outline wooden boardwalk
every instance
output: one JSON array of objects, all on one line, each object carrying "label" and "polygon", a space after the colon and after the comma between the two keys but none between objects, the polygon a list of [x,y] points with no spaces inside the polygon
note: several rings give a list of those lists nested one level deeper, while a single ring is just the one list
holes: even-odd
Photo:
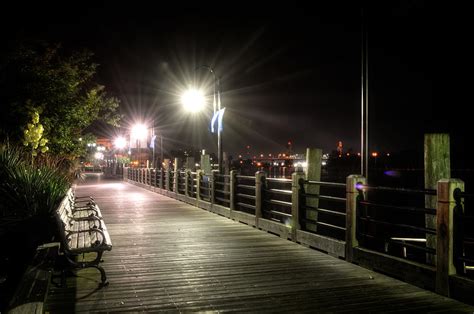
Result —
[{"label": "wooden boardwalk", "polygon": [[98,175],[93,175],[77,189],[78,195],[93,195],[99,205],[113,242],[113,251],[105,253],[103,266],[107,273],[110,285],[99,289],[100,274],[94,269],[77,271],[77,277],[69,276],[67,288],[51,287],[45,310],[52,313],[142,311],[148,312],[165,311],[171,312],[220,311],[254,312],[385,312],[444,312],[448,313],[459,312],[473,313],[474,307],[469,306],[346,262],[328,255],[206,211],[120,181],[105,181]]}]

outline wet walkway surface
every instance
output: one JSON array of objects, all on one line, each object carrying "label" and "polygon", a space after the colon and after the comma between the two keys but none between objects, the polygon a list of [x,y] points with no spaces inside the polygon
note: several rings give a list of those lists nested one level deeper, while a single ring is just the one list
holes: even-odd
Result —
[{"label": "wet walkway surface", "polygon": [[473,313],[474,307],[444,297],[360,267],[262,231],[178,201],[120,181],[105,180],[101,175],[94,174],[76,188],[77,195],[92,195],[100,207],[113,243],[112,252],[105,252],[103,266],[107,273],[110,285],[99,289],[100,275],[96,269],[81,270],[67,279],[67,288],[51,286],[45,309],[51,313],[140,311],[151,312],[161,311],[178,312],[212,311],[263,312],[338,312],[407,312],[411,313],[442,312],[450,313],[459,312]]}]

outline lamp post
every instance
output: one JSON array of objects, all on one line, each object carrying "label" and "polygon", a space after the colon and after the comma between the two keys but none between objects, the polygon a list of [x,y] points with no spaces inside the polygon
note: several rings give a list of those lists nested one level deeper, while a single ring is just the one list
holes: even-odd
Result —
[{"label": "lamp post", "polygon": [[140,167],[141,163],[141,152],[140,141],[146,138],[147,133],[147,129],[145,125],[141,124],[137,124],[132,127],[131,134],[132,139],[135,139],[137,144],[137,159]]},{"label": "lamp post", "polygon": [[[216,75],[215,71],[211,66],[205,65],[201,65],[196,68],[196,70],[203,68],[208,70],[212,74],[214,79],[213,102],[213,116],[212,123],[214,123],[218,113],[219,115],[219,122],[221,122],[223,118],[223,113],[221,110],[220,81],[219,77]],[[200,92],[196,90],[189,90],[183,95],[182,100],[183,104],[188,111],[195,112],[201,110],[204,106],[204,98]],[[222,173],[223,154],[222,151],[223,146],[222,143],[222,137],[220,123],[218,123],[217,132],[218,159],[218,167],[219,173]]]},{"label": "lamp post", "polygon": [[[115,138],[114,142],[115,150],[116,148],[115,155],[115,161],[114,174],[116,174],[116,168],[118,167],[118,163],[117,150],[121,153],[121,151],[125,148],[127,144],[126,140],[123,136],[119,136]],[[123,164],[122,165],[123,167]]]}]

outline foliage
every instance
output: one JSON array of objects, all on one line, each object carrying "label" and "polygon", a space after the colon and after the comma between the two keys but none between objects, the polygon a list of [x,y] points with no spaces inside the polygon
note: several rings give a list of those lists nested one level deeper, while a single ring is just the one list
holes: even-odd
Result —
[{"label": "foliage", "polygon": [[3,134],[12,140],[21,141],[23,135],[18,128],[18,124],[25,125],[29,119],[29,114],[32,108],[36,109],[41,115],[45,133],[49,140],[49,149],[56,154],[66,155],[71,158],[81,155],[86,147],[79,140],[93,123],[100,121],[116,126],[121,118],[117,111],[119,104],[119,100],[106,94],[105,87],[94,82],[94,78],[98,65],[92,62],[92,53],[88,51],[68,52],[59,45],[51,45],[43,43],[30,43],[23,45],[11,52],[2,67],[2,76],[10,78],[0,83],[0,102],[7,107],[6,114],[0,117]]},{"label": "foliage", "polygon": [[117,157],[117,162],[123,164],[129,164],[130,162],[130,158],[125,156],[119,156],[121,157]]},{"label": "foliage", "polygon": [[46,145],[49,140],[42,136],[44,130],[43,126],[39,121],[39,115],[38,111],[34,111],[31,115],[32,119],[30,124],[29,122],[26,129],[24,129],[24,138],[23,145],[31,147],[32,161],[33,163],[33,157],[37,155],[39,149],[42,153],[46,153],[49,149]]},{"label": "foliage", "polygon": [[64,161],[49,155],[43,156],[35,165],[31,165],[24,156],[26,154],[19,148],[10,146],[3,143],[0,147],[0,176],[2,179],[0,182],[0,219],[3,223],[10,222],[16,222],[37,216],[50,217],[65,194],[70,185],[70,178],[66,170],[70,168]]}]

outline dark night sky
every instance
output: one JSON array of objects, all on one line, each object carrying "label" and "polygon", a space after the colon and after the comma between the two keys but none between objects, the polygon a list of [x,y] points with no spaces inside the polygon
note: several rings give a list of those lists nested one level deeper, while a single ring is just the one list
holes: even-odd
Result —
[{"label": "dark night sky", "polygon": [[[272,8],[230,4],[216,8],[206,7],[202,8],[131,2],[124,4],[109,2],[61,8],[30,7],[27,11],[19,7],[12,10],[11,21],[3,22],[3,30],[10,39],[37,38],[63,42],[66,47],[86,47],[95,52],[95,60],[101,64],[98,77],[111,93],[121,99],[123,112],[128,122],[140,116],[155,120],[158,127],[174,146],[189,144],[214,150],[215,141],[208,135],[206,117],[196,119],[183,114],[179,105],[179,92],[191,82],[206,82],[210,94],[212,78],[205,70],[194,72],[195,67],[202,64],[212,64],[221,79],[223,104],[226,108],[224,139],[224,150],[234,153],[243,152],[246,145],[251,145],[254,153],[276,153],[283,150],[287,141],[292,139],[296,151],[302,152],[305,147],[320,147],[327,151],[335,149],[338,140],[343,140],[345,148],[360,149],[360,35],[361,22],[360,3],[345,5],[338,2],[337,6],[287,7]],[[422,151],[423,132],[452,132],[456,145],[465,139],[458,133],[464,129],[453,122],[452,115],[439,114],[434,104],[433,93],[439,22],[431,1],[396,1],[391,4],[369,8],[369,74],[370,132],[371,150],[401,151],[407,148]]]}]

